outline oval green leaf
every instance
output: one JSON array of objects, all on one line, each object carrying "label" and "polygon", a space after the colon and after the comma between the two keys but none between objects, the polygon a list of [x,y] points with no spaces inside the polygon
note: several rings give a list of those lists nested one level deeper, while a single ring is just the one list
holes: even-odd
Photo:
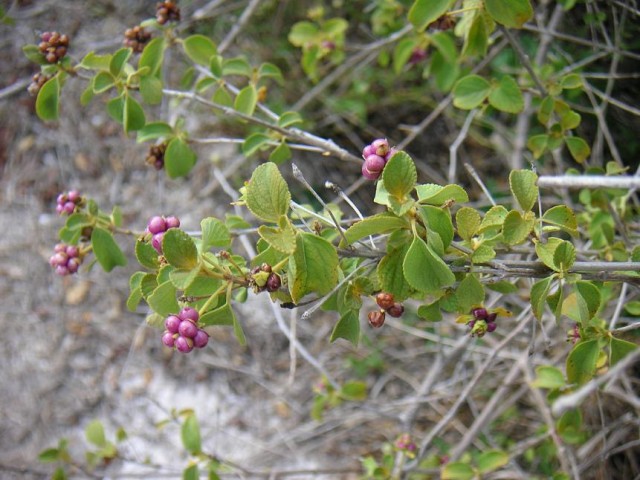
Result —
[{"label": "oval green leaf", "polygon": [[91,236],[91,242],[94,254],[102,268],[107,272],[109,272],[117,266],[124,266],[127,264],[127,260],[124,254],[114,239],[112,234],[108,231],[99,227],[94,227]]},{"label": "oval green leaf", "polygon": [[285,215],[288,211],[291,200],[291,196],[288,187],[277,166],[272,161],[256,167],[246,188],[246,202],[249,209],[257,218],[269,222],[277,223],[281,215]]},{"label": "oval green leaf", "polygon": [[54,76],[43,85],[38,93],[36,101],[36,112],[39,118],[44,121],[51,121],[59,119],[59,106],[60,84],[58,76]]}]

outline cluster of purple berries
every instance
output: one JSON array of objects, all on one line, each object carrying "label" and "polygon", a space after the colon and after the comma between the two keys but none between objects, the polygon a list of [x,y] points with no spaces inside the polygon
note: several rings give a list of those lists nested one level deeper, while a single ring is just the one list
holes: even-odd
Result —
[{"label": "cluster of purple berries", "polygon": [[406,453],[409,456],[413,456],[417,450],[417,446],[408,433],[404,433],[399,436],[396,441],[395,444],[396,449]]},{"label": "cluster of purple berries", "polygon": [[55,32],[45,32],[41,34],[41,41],[38,46],[40,52],[44,55],[47,62],[51,64],[56,63],[62,59],[66,55],[69,44],[69,38],[66,34],[62,34]]},{"label": "cluster of purple berries", "polygon": [[73,274],[77,272],[81,263],[80,251],[78,246],[61,243],[54,246],[54,255],[50,257],[49,262],[51,266],[55,269],[56,274],[63,276]]},{"label": "cluster of purple berries", "polygon": [[390,147],[387,139],[376,139],[370,144],[364,147],[362,154],[364,161],[362,168],[362,173],[365,178],[369,180],[377,180],[380,176],[387,162],[397,151],[396,149]]},{"label": "cluster of purple berries", "polygon": [[209,335],[202,329],[197,326],[199,318],[198,311],[191,307],[185,307],[176,315],[170,315],[165,320],[165,331],[162,337],[162,343],[169,348],[174,348],[183,353],[189,353],[195,348],[202,348],[206,346],[209,340]]},{"label": "cluster of purple berries", "polygon": [[40,72],[37,73],[32,76],[32,81],[28,87],[28,93],[32,96],[36,96],[45,83],[53,77],[46,75]]},{"label": "cluster of purple berries", "polygon": [[161,255],[163,253],[162,248],[162,240],[166,231],[172,228],[179,228],[180,224],[180,220],[174,216],[165,217],[161,216],[154,216],[149,221],[147,227],[147,231],[152,235],[151,240],[151,244],[156,251]]},{"label": "cluster of purple berries", "polygon": [[272,267],[268,263],[263,263],[262,265],[254,267],[250,272],[251,276],[250,281],[255,293],[259,293],[263,291],[274,292],[280,289],[282,282],[281,277],[276,273],[272,271]]},{"label": "cluster of purple berries", "polygon": [[490,333],[496,330],[497,326],[495,322],[497,316],[497,312],[488,312],[487,309],[481,307],[472,309],[471,314],[474,318],[466,324],[471,328],[471,336],[483,337],[485,333]]},{"label": "cluster of purple berries", "polygon": [[581,338],[580,329],[578,324],[576,323],[567,333],[567,342],[571,342],[572,344],[576,344]]},{"label": "cluster of purple berries", "polygon": [[64,193],[59,194],[57,198],[56,212],[61,215],[66,214],[70,215],[75,212],[77,207],[81,206],[83,200],[79,192],[75,190],[71,190],[70,192]]}]

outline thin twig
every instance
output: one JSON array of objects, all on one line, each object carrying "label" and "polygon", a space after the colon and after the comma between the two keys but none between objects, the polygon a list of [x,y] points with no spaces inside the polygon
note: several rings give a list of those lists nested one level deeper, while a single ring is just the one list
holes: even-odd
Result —
[{"label": "thin twig", "polygon": [[223,53],[230,45],[243,28],[247,23],[259,5],[262,0],[251,0],[247,6],[238,20],[234,22],[232,28],[226,36],[220,43],[218,47],[218,52]]},{"label": "thin twig", "polygon": [[470,127],[473,120],[478,113],[478,109],[473,109],[468,114],[458,135],[449,148],[450,156],[450,160],[448,178],[449,183],[456,183],[457,170],[458,150],[467,136]]}]

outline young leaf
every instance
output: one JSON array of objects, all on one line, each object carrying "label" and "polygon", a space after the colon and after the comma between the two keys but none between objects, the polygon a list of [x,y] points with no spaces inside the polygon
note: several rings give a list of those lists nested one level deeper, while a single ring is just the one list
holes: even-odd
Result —
[{"label": "young leaf", "polygon": [[206,67],[209,67],[211,57],[217,54],[217,49],[215,43],[209,38],[203,35],[197,34],[188,37],[184,40],[183,45],[184,50],[188,57],[194,62]]},{"label": "young leaf", "polygon": [[490,104],[498,110],[509,113],[515,114],[521,112],[524,108],[524,100],[519,86],[513,77],[507,75],[502,77],[496,87],[493,88],[488,98]]},{"label": "young leaf", "polygon": [[168,263],[173,266],[180,269],[189,270],[195,267],[198,262],[198,253],[194,241],[187,233],[180,229],[176,228],[172,228],[166,231],[162,239],[162,248],[163,254]]},{"label": "young leaf", "polygon": [[408,19],[418,31],[424,30],[429,24],[436,20],[446,12],[454,1],[452,0],[415,0],[408,13]]},{"label": "young leaf", "polygon": [[104,447],[107,443],[102,423],[98,420],[92,420],[85,428],[85,435],[88,441],[98,447]]},{"label": "young leaf", "polygon": [[498,23],[503,25],[508,28],[521,28],[523,24],[527,22],[533,15],[533,10],[529,0],[484,0],[484,7],[492,18]]},{"label": "young leaf", "polygon": [[477,75],[469,75],[458,80],[453,89],[453,94],[454,98],[453,102],[455,107],[466,110],[471,110],[481,105],[489,95],[491,91],[491,84],[483,78]]},{"label": "young leaf", "polygon": [[523,211],[531,211],[534,206],[535,206],[539,190],[537,184],[537,177],[536,173],[530,170],[513,170],[509,176],[509,182],[511,191]]},{"label": "young leaf", "polygon": [[183,445],[188,452],[193,455],[198,455],[201,451],[201,440],[199,424],[195,415],[192,413],[187,415],[181,429],[181,437]]},{"label": "young leaf", "polygon": [[145,67],[149,67],[149,75],[156,76],[162,65],[164,56],[165,44],[164,36],[161,36],[154,38],[145,46],[138,63],[138,69],[141,69]]},{"label": "young leaf", "polygon": [[304,295],[314,292],[320,295],[328,294],[338,282],[338,268],[339,262],[338,255],[334,247],[324,238],[308,233],[300,233],[297,237],[295,253],[290,258],[288,276],[290,292],[293,302],[297,303]]},{"label": "young leaf", "polygon": [[414,237],[403,261],[403,268],[405,279],[411,286],[417,290],[427,292],[434,292],[448,286],[452,285],[455,281],[455,276],[449,268],[439,256],[419,237]]},{"label": "young leaf", "polygon": [[342,338],[352,343],[356,348],[358,344],[360,335],[360,323],[357,310],[350,310],[343,315],[336,324],[331,334],[330,341],[333,342],[339,338]]},{"label": "young leaf", "polygon": [[99,227],[94,227],[91,236],[91,242],[94,254],[103,269],[107,272],[109,272],[117,266],[124,266],[127,264],[127,260],[124,254],[114,239],[112,234],[108,231]]},{"label": "young leaf", "polygon": [[389,194],[400,202],[404,202],[407,196],[413,189],[417,180],[417,173],[415,165],[413,161],[409,155],[402,151],[398,151],[390,158],[385,167],[382,174],[382,179],[385,188]]},{"label": "young leaf", "polygon": [[231,236],[228,228],[223,222],[213,217],[209,217],[201,220],[202,242],[201,249],[203,252],[208,250],[212,247],[228,248],[231,244]]},{"label": "young leaf", "polygon": [[573,384],[582,385],[592,378],[596,369],[596,365],[600,351],[597,339],[578,342],[569,354],[566,361],[566,367],[568,383]]},{"label": "young leaf", "polygon": [[175,178],[187,175],[193,167],[197,158],[195,153],[182,138],[177,137],[170,140],[167,146],[164,157],[166,174],[171,178]]},{"label": "young leaf", "polygon": [[234,109],[246,115],[252,115],[254,111],[257,104],[257,92],[255,87],[252,83],[243,88],[238,94],[234,102]]},{"label": "young leaf", "polygon": [[258,218],[268,222],[277,223],[281,215],[286,215],[288,211],[291,200],[291,196],[287,184],[274,163],[269,162],[261,165],[255,169],[249,182],[246,188],[246,201],[248,209]]},{"label": "young leaf", "polygon": [[59,106],[60,84],[58,76],[57,75],[50,79],[43,85],[38,93],[36,101],[36,112],[39,118],[44,121],[50,121],[57,120],[59,116]]}]

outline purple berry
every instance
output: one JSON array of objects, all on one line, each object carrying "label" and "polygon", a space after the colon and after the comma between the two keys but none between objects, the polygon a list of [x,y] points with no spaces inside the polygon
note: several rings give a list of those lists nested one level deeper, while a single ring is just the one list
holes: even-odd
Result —
[{"label": "purple berry", "polygon": [[268,292],[275,292],[280,289],[281,285],[281,279],[279,275],[275,273],[271,273],[267,280],[266,284],[266,288]]},{"label": "purple berry", "polygon": [[166,318],[165,323],[165,327],[167,331],[173,334],[178,333],[181,320],[178,316],[174,315],[171,315]]},{"label": "purple berry", "polygon": [[162,241],[164,234],[164,232],[160,232],[162,233],[157,233],[153,235],[152,239],[151,244],[153,247],[158,253],[158,254],[162,254]]},{"label": "purple berry", "polygon": [[490,323],[495,322],[495,321],[497,317],[497,313],[493,312],[494,313],[489,313],[487,316],[487,322]]},{"label": "purple berry", "polygon": [[179,228],[180,224],[180,220],[176,217],[174,216],[170,216],[166,218],[166,228],[167,230],[171,228]]},{"label": "purple berry", "polygon": [[472,330],[476,322],[476,320],[472,320],[467,323],[467,324]]},{"label": "purple berry", "polygon": [[74,190],[72,190],[68,192],[68,200],[74,203],[78,203],[81,199],[81,197],[78,191]]},{"label": "purple berry", "polygon": [[196,335],[198,331],[198,327],[192,321],[188,320],[184,320],[180,323],[178,333],[183,337],[193,339]]},{"label": "purple berry", "polygon": [[363,163],[361,171],[362,171],[362,174],[366,179],[371,180],[377,180],[380,176],[380,172],[378,172],[374,173],[369,171],[366,167],[366,163]]},{"label": "purple berry", "polygon": [[62,193],[58,195],[56,200],[58,205],[64,205],[68,199],[68,198],[67,194],[63,193]]},{"label": "purple berry", "polygon": [[66,253],[66,251],[67,245],[63,243],[59,243],[55,245],[54,250],[55,253]]},{"label": "purple berry", "polygon": [[60,204],[59,203],[56,207],[56,213],[60,214],[60,215],[64,213],[64,206]]},{"label": "purple berry", "polygon": [[183,353],[188,353],[193,350],[194,346],[194,343],[192,339],[179,336],[175,341],[175,345],[178,351],[182,352]]},{"label": "purple berry", "polygon": [[387,312],[391,317],[398,318],[404,313],[404,307],[401,303],[397,302],[395,302],[388,310],[387,308]]},{"label": "purple berry", "polygon": [[68,201],[64,204],[63,208],[63,212],[68,214],[72,214],[75,210],[76,208],[76,204],[70,201]]},{"label": "purple berry", "polygon": [[80,263],[79,259],[75,258],[70,258],[68,261],[66,266],[70,274],[76,273],[79,269]]},{"label": "purple berry", "polygon": [[209,336],[204,330],[200,329],[199,329],[193,339],[194,345],[197,348],[202,348],[206,346],[209,340]]},{"label": "purple berry", "polygon": [[53,266],[65,266],[68,260],[68,256],[64,253],[55,253],[50,259],[50,264]]},{"label": "purple berry", "polygon": [[371,155],[376,153],[375,147],[372,146],[374,145],[368,145],[363,149],[362,154],[363,158],[366,158]]},{"label": "purple berry", "polygon": [[389,144],[387,140],[388,139],[375,139],[371,144],[374,150],[374,153],[379,156],[384,157],[389,151]]},{"label": "purple berry", "polygon": [[162,343],[166,346],[170,348],[173,348],[175,344],[175,339],[174,334],[166,330],[162,336]]},{"label": "purple berry", "polygon": [[472,310],[472,315],[478,320],[487,320],[488,313],[486,309],[484,308],[476,308]]},{"label": "purple berry", "polygon": [[78,257],[79,255],[79,250],[77,246],[72,245],[68,245],[65,249],[65,253],[70,257]]},{"label": "purple berry", "polygon": [[168,229],[164,218],[159,216],[154,216],[149,220],[147,228],[151,234],[156,234],[164,232]]},{"label": "purple berry", "polygon": [[65,276],[69,274],[69,271],[67,267],[62,265],[59,265],[55,267],[55,273],[61,276]]},{"label": "purple berry", "polygon": [[487,322],[487,332],[491,333],[492,332],[496,330],[497,326],[498,325],[494,322]]},{"label": "purple berry", "polygon": [[386,163],[383,157],[374,154],[367,157],[362,167],[362,172],[365,178],[372,180],[378,179]]},{"label": "purple berry", "polygon": [[179,312],[178,317],[182,320],[191,320],[196,323],[199,319],[199,315],[197,310],[191,307],[185,307]]}]

